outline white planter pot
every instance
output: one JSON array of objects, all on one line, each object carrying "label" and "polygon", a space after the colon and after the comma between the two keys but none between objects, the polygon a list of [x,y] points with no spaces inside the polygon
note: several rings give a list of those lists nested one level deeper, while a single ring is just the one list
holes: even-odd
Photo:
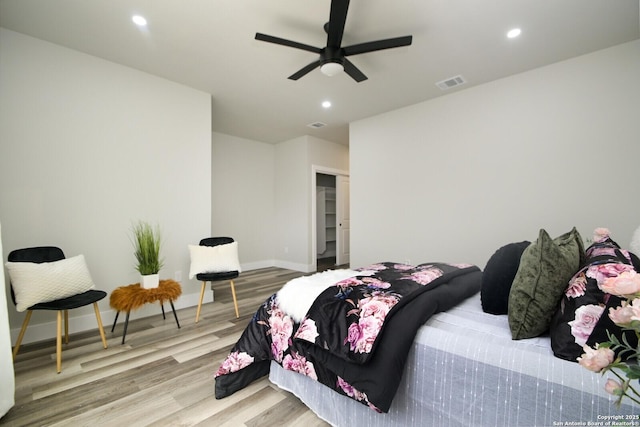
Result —
[{"label": "white planter pot", "polygon": [[142,275],[141,277],[141,281],[140,283],[142,288],[146,289],[157,288],[159,284],[159,274],[155,274],[151,275]]}]

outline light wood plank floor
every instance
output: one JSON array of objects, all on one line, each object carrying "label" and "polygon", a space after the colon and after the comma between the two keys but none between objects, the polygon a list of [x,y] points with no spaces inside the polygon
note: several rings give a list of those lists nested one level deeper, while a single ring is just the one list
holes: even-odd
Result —
[{"label": "light wood plank floor", "polygon": [[228,281],[216,284],[215,302],[203,305],[200,321],[195,323],[195,307],[176,311],[182,327],[178,330],[169,306],[165,321],[161,314],[137,320],[132,314],[125,345],[121,345],[123,319],[119,320],[114,333],[110,333],[111,325],[104,324],[108,340],[108,349],[103,349],[97,330],[71,335],[69,345],[63,345],[62,373],[55,374],[55,340],[22,346],[14,364],[16,373],[16,404],[0,421],[0,425],[15,426],[228,426],[328,426],[294,396],[270,383],[266,377],[225,399],[216,400],[214,396],[214,374],[260,304],[286,282],[302,273],[275,268],[268,268],[242,273],[235,282],[241,318],[235,318]]}]

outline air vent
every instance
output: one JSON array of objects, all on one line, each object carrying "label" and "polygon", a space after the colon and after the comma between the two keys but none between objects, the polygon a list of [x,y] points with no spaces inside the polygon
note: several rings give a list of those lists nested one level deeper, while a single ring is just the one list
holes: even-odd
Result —
[{"label": "air vent", "polygon": [[437,86],[442,90],[447,90],[452,88],[466,83],[466,80],[460,75],[459,75],[441,81],[436,83],[436,87]]},{"label": "air vent", "polygon": [[317,129],[326,126],[326,124],[321,122],[316,122],[306,125],[309,127]]}]

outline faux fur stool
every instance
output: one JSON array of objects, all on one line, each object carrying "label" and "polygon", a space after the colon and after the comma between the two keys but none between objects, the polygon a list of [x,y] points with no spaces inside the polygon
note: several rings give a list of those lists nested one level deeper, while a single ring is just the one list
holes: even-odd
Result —
[{"label": "faux fur stool", "polygon": [[159,301],[162,309],[163,318],[166,318],[163,304],[166,300],[170,303],[178,328],[180,327],[173,303],[180,296],[182,291],[179,283],[172,280],[161,280],[157,288],[144,289],[138,283],[116,288],[110,295],[110,306],[117,311],[111,332],[114,331],[120,311],[126,311],[126,316],[122,341],[124,345],[131,310],[137,309],[147,303],[151,303]]},{"label": "faux fur stool", "polygon": [[139,283],[133,284],[115,289],[110,296],[110,306],[117,311],[129,311],[137,309],[145,304],[160,301],[161,303],[165,301],[175,301],[180,296],[182,291],[179,283],[172,280],[161,280],[157,288],[146,289],[142,288]]}]

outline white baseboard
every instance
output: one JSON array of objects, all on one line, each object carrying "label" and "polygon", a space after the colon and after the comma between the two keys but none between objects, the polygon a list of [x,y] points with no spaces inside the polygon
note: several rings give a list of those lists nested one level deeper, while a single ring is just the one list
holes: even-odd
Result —
[{"label": "white baseboard", "polygon": [[242,263],[241,265],[242,271],[247,271],[259,269],[263,268],[274,267],[284,268],[296,271],[299,271],[307,273],[310,272],[315,271],[315,265],[295,263],[279,260],[268,260],[266,261],[261,261],[250,263]]},{"label": "white baseboard", "polygon": [[307,273],[315,271],[314,266],[309,264],[292,263],[287,261],[275,260],[273,266],[283,268],[284,268],[296,271]]},{"label": "white baseboard", "polygon": [[241,268],[243,272],[247,272],[253,270],[271,267],[275,265],[275,261],[273,260],[263,260],[265,261],[260,261],[248,263],[241,263]]},{"label": "white baseboard", "polygon": [[[52,314],[50,322],[29,324],[22,343],[26,344],[55,338],[56,324],[56,316]],[[182,284],[183,293],[174,304],[176,310],[185,308],[194,307],[193,314],[194,318],[200,294],[201,283],[194,280]],[[274,266],[307,273],[313,271],[313,266],[274,260],[241,264],[242,271],[247,271]],[[97,329],[95,315],[92,309],[89,313],[77,316],[70,316],[69,323],[69,334]],[[109,336],[116,312],[108,307],[108,297],[99,302],[101,318],[105,332]],[[160,311],[157,304],[148,304],[130,314],[130,320],[156,315]],[[10,330],[11,342],[15,343],[19,334],[21,325]],[[203,303],[213,302],[213,293],[207,285]],[[165,304],[165,312],[172,316],[169,304]],[[124,322],[124,314],[118,318],[118,326]],[[116,327],[116,333],[121,330]]]},{"label": "white baseboard", "polygon": [[[29,324],[22,342],[22,344],[26,344],[55,338],[56,324],[56,319],[55,312],[51,312],[51,322]],[[95,315],[92,310],[87,314],[76,316],[70,316],[69,323],[69,334],[97,329],[97,325]],[[182,294],[174,304],[176,310],[197,306],[200,295],[200,283],[188,283],[183,286],[183,292],[187,291],[195,293]],[[108,307],[108,299],[106,298],[99,303],[101,318],[105,332],[108,337],[115,318],[116,312],[109,308],[105,310],[103,305]],[[161,311],[158,304],[148,304],[139,309],[131,312],[130,318],[131,320],[159,314]],[[17,328],[11,329],[11,341],[14,345],[20,332],[21,325]],[[209,291],[205,293],[203,304],[213,302],[213,292]],[[164,308],[167,315],[172,317],[171,308],[169,304],[165,304]],[[122,325],[124,321],[124,312],[118,317],[118,325]],[[121,329],[116,328],[116,332],[122,333]],[[195,308],[192,315],[195,317]],[[185,289],[186,287],[194,289]]]}]

